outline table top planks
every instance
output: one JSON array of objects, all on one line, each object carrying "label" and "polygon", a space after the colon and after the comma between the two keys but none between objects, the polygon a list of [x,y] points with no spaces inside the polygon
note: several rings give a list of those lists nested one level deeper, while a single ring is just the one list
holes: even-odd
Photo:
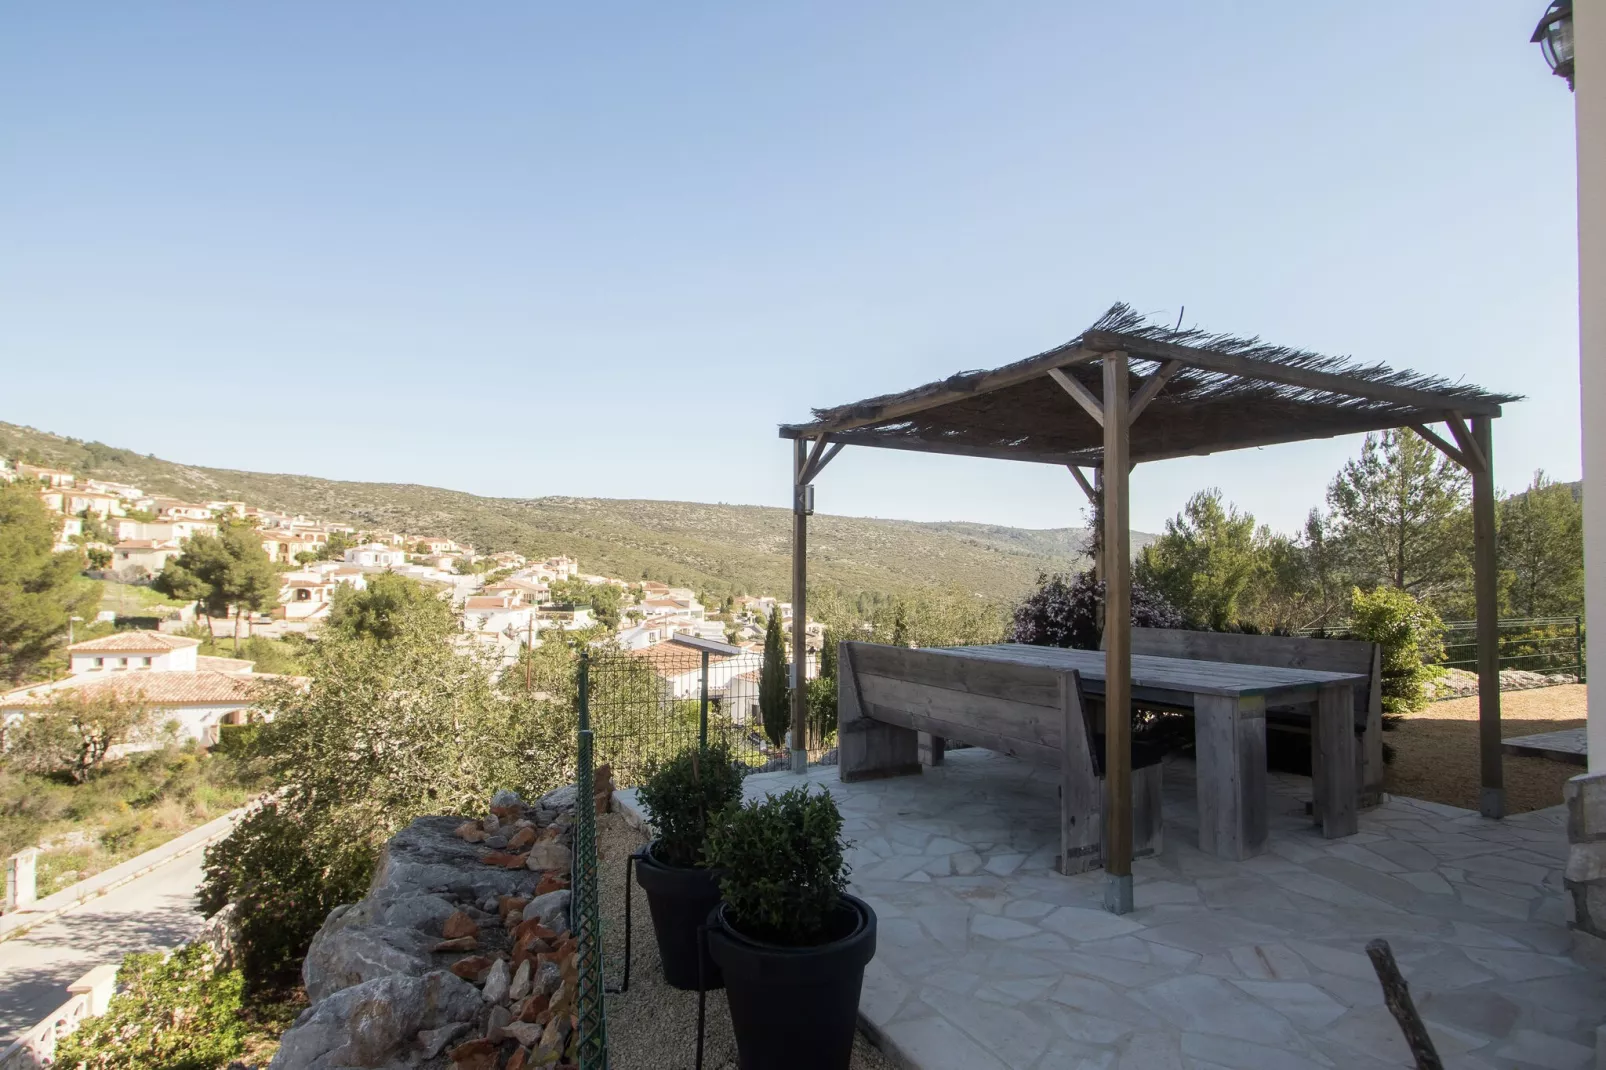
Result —
[{"label": "table top planks", "polygon": [[[1335,683],[1357,683],[1367,678],[1361,674],[1139,655],[1131,656],[1133,687],[1182,695],[1204,694],[1237,697],[1279,697]],[[1013,644],[997,644],[946,648],[925,648],[931,653],[1052,668],[1064,671],[1077,670],[1085,681],[1101,685],[1105,677],[1104,652]]]}]

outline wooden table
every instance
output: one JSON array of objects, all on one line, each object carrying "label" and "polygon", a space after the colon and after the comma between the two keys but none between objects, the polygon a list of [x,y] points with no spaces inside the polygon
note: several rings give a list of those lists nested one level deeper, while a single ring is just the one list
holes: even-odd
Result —
[{"label": "wooden table", "polygon": [[[1328,839],[1358,832],[1353,690],[1362,675],[1322,671],[1136,655],[1131,660],[1133,701],[1193,710],[1195,720],[1199,848],[1227,859],[1242,860],[1264,851],[1268,827],[1265,712],[1268,705],[1316,704],[1312,725],[1312,774],[1315,815]],[[1012,644],[931,649],[931,653],[1077,671],[1088,694],[1103,695],[1105,679],[1104,652]]]}]

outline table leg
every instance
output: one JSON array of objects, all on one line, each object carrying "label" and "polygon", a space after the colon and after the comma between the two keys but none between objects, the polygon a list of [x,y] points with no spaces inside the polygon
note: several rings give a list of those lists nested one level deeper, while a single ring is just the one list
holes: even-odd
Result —
[{"label": "table leg", "polygon": [[1314,812],[1326,838],[1339,838],[1358,832],[1355,736],[1352,686],[1348,684],[1329,684],[1320,688],[1312,735],[1312,769]]},{"label": "table leg", "polygon": [[1199,824],[1199,846],[1202,851],[1233,860],[1248,859],[1264,850],[1268,832],[1268,805],[1264,698],[1197,694],[1194,703],[1197,765],[1197,804]]}]

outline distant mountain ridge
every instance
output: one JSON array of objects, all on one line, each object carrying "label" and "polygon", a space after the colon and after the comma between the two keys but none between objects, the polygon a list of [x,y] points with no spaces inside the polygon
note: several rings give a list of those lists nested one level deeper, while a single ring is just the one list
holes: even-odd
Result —
[{"label": "distant mountain ridge", "polygon": [[[243,500],[261,507],[318,517],[326,521],[450,537],[488,551],[513,550],[539,558],[565,552],[579,559],[585,570],[634,580],[648,578],[723,593],[784,593],[790,585],[790,512],[781,508],[668,501],[557,497],[527,499],[491,498],[429,486],[330,480],[311,476],[246,472],[190,465],[0,422],[0,454],[70,470],[80,475],[136,484],[150,492],[184,498]],[[1026,529],[967,522],[912,522],[815,514],[809,526],[810,584],[835,585],[851,597],[865,591],[892,594],[920,588],[953,588],[998,601],[1018,598],[1041,572],[1068,570],[1083,561],[1084,528]],[[1154,537],[1134,532],[1135,548]]]}]

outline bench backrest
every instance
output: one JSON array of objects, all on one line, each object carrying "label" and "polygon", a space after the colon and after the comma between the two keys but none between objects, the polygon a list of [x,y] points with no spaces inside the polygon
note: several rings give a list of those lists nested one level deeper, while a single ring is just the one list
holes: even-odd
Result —
[{"label": "bench backrest", "polygon": [[1132,654],[1141,655],[1365,674],[1367,683],[1356,688],[1355,709],[1358,718],[1380,708],[1381,699],[1380,652],[1378,644],[1364,641],[1195,631],[1182,629],[1132,628]]},{"label": "bench backrest", "polygon": [[1065,726],[1071,713],[1077,730],[1070,747],[1073,754],[1088,755],[1089,743],[1078,695],[1065,693],[1074,688],[1073,675],[1052,668],[959,657],[935,651],[855,642],[843,643],[840,670],[852,675],[863,714],[877,721],[964,742],[1058,768],[1064,761]]}]

